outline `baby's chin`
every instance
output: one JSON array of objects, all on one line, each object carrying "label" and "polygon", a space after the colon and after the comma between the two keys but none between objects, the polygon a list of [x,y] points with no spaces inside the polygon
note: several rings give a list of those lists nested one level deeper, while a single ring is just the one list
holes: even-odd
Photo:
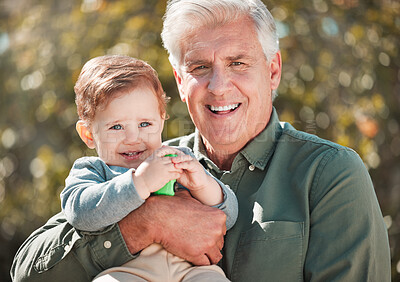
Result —
[{"label": "baby's chin", "polygon": [[144,161],[140,160],[128,160],[122,159],[120,160],[115,160],[106,162],[107,165],[110,166],[114,166],[123,167],[131,169],[131,168],[136,169],[137,169],[139,165]]}]

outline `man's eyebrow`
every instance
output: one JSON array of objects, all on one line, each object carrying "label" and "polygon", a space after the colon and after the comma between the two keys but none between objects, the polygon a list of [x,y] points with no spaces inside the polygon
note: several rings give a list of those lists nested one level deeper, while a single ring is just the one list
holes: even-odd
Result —
[{"label": "man's eyebrow", "polygon": [[232,56],[228,56],[225,58],[229,61],[235,61],[243,59],[250,60],[252,59],[252,57],[247,55],[248,54],[243,54],[245,53],[241,54],[240,54]]},{"label": "man's eyebrow", "polygon": [[199,59],[192,59],[194,60],[189,60],[184,63],[185,68],[186,67],[194,65],[203,65],[208,63],[208,61]]},{"label": "man's eyebrow", "polygon": [[[251,57],[244,53],[241,53],[241,54],[230,56],[225,57],[225,60],[230,61],[234,61],[246,59],[247,60],[253,60],[255,59]],[[208,60],[198,59],[189,59],[191,60],[187,60],[184,64],[185,67],[196,65],[204,65],[209,63],[209,61]]]}]

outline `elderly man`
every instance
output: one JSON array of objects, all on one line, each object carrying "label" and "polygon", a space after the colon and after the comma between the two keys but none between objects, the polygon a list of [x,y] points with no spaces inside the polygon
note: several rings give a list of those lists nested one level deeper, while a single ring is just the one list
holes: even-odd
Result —
[{"label": "elderly man", "polygon": [[12,270],[12,276],[16,281],[25,280],[82,281],[89,280],[103,269],[120,265],[139,255],[142,249],[154,242],[160,243],[170,252],[198,265],[219,262],[231,281],[390,281],[390,259],[387,233],[370,178],[359,156],[352,150],[294,129],[290,124],[280,122],[272,104],[274,92],[278,87],[282,70],[275,25],[272,16],[260,0],[171,0],[168,5],[162,35],[164,45],[169,53],[181,99],[186,103],[191,117],[197,128],[196,133],[170,141],[169,145],[189,146],[201,162],[209,171],[231,187],[239,199],[239,216],[236,224],[224,237],[224,216],[219,210],[203,206],[183,193],[175,197],[152,197],[140,208],[115,225],[95,234],[76,231],[69,226],[62,214],[56,215],[43,227],[32,234],[17,253]]}]

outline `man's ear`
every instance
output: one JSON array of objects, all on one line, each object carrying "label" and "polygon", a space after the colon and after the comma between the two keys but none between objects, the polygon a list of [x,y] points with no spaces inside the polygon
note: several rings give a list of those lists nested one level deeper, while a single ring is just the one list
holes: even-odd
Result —
[{"label": "man's ear", "polygon": [[94,149],[95,148],[95,144],[92,133],[91,132],[89,129],[89,128],[85,122],[81,120],[79,120],[76,124],[76,129],[79,135],[82,140],[90,149]]},{"label": "man's ear", "polygon": [[278,87],[281,79],[282,63],[281,58],[281,54],[279,50],[272,59],[270,63],[271,84],[271,86],[272,90],[276,90]]},{"label": "man's ear", "polygon": [[174,75],[177,85],[181,100],[183,101],[181,102],[186,102],[186,98],[183,90],[182,79],[178,73],[175,69],[174,67],[173,71]]}]

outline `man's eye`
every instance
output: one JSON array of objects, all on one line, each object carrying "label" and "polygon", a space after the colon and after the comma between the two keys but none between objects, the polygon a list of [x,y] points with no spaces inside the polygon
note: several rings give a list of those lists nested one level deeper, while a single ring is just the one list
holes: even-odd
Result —
[{"label": "man's eye", "polygon": [[150,123],[148,122],[142,122],[139,124],[139,128],[142,127],[146,127],[150,126]]},{"label": "man's eye", "polygon": [[241,62],[233,62],[232,65],[235,66],[239,66],[244,64]]},{"label": "man's eye", "polygon": [[122,125],[118,124],[116,125],[115,125],[111,127],[110,128],[110,129],[115,130],[122,130],[123,129]]},{"label": "man's eye", "polygon": [[208,68],[204,65],[200,65],[200,66],[193,67],[191,71],[189,72],[192,73],[202,71],[207,69]]}]

